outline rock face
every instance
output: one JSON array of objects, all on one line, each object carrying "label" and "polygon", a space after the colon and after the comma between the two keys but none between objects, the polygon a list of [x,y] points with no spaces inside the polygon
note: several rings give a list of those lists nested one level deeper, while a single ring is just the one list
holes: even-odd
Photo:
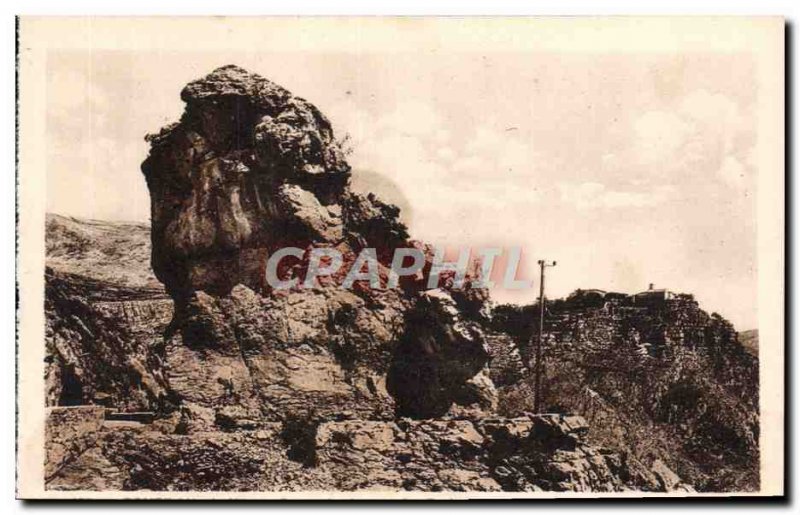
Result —
[{"label": "rock face", "polygon": [[[446,289],[422,293],[424,276],[404,282],[402,290],[378,290],[362,287],[346,290],[334,288],[341,275],[320,280],[319,288],[272,292],[264,279],[266,258],[280,247],[331,247],[341,252],[349,265],[364,247],[376,248],[383,278],[394,248],[413,246],[394,206],[348,191],[350,169],[328,121],[313,105],[263,78],[231,65],[187,85],[180,95],[187,105],[181,121],[148,138],[152,148],[142,167],[152,198],[152,268],[176,303],[176,316],[165,346],[165,377],[174,407],[185,412],[203,412],[224,426],[247,424],[254,419],[280,420],[299,415],[331,420],[351,418],[392,419],[395,415],[421,417],[444,415],[456,404],[474,413],[493,407],[494,387],[483,371],[489,358],[481,330],[465,318]],[[305,276],[305,259],[278,271],[284,278]],[[420,325],[419,313],[433,316]]]},{"label": "rock face", "polygon": [[393,418],[395,402],[387,392],[385,374],[395,335],[403,330],[403,314],[390,304],[383,308],[366,309],[364,300],[347,291],[333,290],[310,293],[295,292],[283,297],[262,297],[240,284],[227,296],[219,298],[198,292],[186,307],[183,325],[166,343],[166,377],[171,391],[180,405],[192,404],[216,410],[217,417],[252,419],[282,420],[295,415],[312,415],[321,419],[362,417]]},{"label": "rock face", "polygon": [[350,170],[328,121],[313,105],[265,79],[234,66],[226,66],[186,86],[180,95],[187,105],[180,122],[165,128],[157,135],[148,137],[151,144],[150,154],[142,166],[151,195],[152,214],[153,270],[174,298],[187,298],[197,289],[215,294],[226,294],[238,283],[259,291],[264,288],[262,259],[266,252],[285,246],[306,247],[310,244],[340,245],[345,238],[345,221],[352,216],[342,208],[359,202],[345,202]]},{"label": "rock face", "polygon": [[416,305],[407,314],[407,329],[394,355],[388,378],[389,390],[398,401],[398,415],[419,418],[441,417],[450,410],[454,399],[458,400],[455,413],[463,415],[469,412],[470,407],[476,409],[478,416],[482,412],[492,413],[496,407],[496,395],[493,383],[483,370],[490,357],[483,333],[478,323],[469,320],[459,312],[455,300],[443,290],[432,290],[421,295]]},{"label": "rock face", "polygon": [[[759,482],[759,412],[758,361],[739,340],[733,326],[718,314],[705,313],[691,295],[680,294],[644,306],[631,301],[631,297],[610,293],[592,300],[580,290],[568,298],[549,301],[545,329],[549,336],[545,349],[547,375],[544,382],[547,410],[582,413],[592,426],[591,440],[598,445],[613,445],[657,470],[657,463],[666,464],[682,478],[704,491],[757,491]],[[532,354],[531,331],[538,323],[538,306],[498,306],[491,325],[515,340],[528,363]],[[498,380],[501,413],[511,417],[531,409],[531,384],[522,370],[523,380],[505,384]]]},{"label": "rock face", "polygon": [[[588,428],[583,418],[575,416],[541,415],[528,418],[436,421],[358,422],[335,422],[321,426],[317,435],[316,459],[332,473],[337,489],[348,490],[369,488],[465,491],[618,491],[627,489],[632,483],[646,489],[659,487],[651,478],[636,477],[617,454],[588,446],[583,441]],[[680,482],[671,485],[671,491]]]},{"label": "rock face", "polygon": [[[133,410],[149,409],[160,404],[166,392],[162,372],[160,348],[163,344],[162,332],[172,318],[172,302],[166,298],[119,298],[126,291],[84,277],[56,271],[48,267],[45,279],[45,308],[47,357],[45,371],[46,389],[45,398],[48,406],[93,404],[110,405]],[[133,290],[135,296],[146,295],[147,291]],[[97,291],[106,291],[103,296]]]}]

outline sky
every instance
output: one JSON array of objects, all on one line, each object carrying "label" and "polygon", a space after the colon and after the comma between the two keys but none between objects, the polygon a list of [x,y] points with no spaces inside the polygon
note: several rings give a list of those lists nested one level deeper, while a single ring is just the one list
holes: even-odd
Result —
[{"label": "sky", "polygon": [[[753,61],[744,53],[705,53],[455,52],[336,53],[286,52],[172,52],[95,50],[49,52],[47,85],[47,211],[87,218],[148,221],[150,199],[139,167],[148,152],[144,136],[177,119],[184,108],[179,96],[182,86],[224,64],[236,64],[271,79],[319,107],[330,119],[338,138],[348,135],[354,187],[398,204],[414,238],[449,247],[492,245],[523,248],[524,275],[534,279],[537,259],[557,260],[558,266],[548,270],[547,296],[561,297],[580,287],[633,293],[654,286],[694,294],[704,309],[721,313],[741,330],[757,327],[755,194],[756,96]],[[529,302],[538,295],[538,288],[516,292],[497,289],[492,295],[498,302]]]}]

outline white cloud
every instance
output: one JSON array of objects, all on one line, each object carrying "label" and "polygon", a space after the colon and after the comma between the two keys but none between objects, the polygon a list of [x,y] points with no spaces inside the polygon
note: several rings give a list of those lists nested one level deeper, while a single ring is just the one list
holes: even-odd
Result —
[{"label": "white cloud", "polygon": [[437,141],[446,141],[449,137],[449,133],[443,126],[443,119],[433,106],[420,100],[408,100],[398,104],[395,109],[377,120],[375,129],[379,132],[424,138],[430,138]]},{"label": "white cloud", "polygon": [[445,119],[434,107],[421,101],[404,102],[385,116],[374,116],[349,101],[328,109],[335,127],[345,131],[351,136],[354,153],[349,160],[354,167],[368,169],[387,175],[401,185],[417,191],[421,188],[446,190],[456,184],[460,190],[467,189],[485,190],[504,189],[503,184],[513,180],[517,187],[508,190],[509,195],[518,190],[518,179],[523,178],[530,183],[534,175],[533,168],[539,156],[531,149],[531,145],[513,134],[484,125],[478,125],[467,139],[459,142],[454,139]]},{"label": "white cloud", "polygon": [[634,148],[635,156],[642,165],[649,166],[658,165],[674,157],[690,136],[692,130],[691,125],[675,114],[664,111],[649,111],[638,118],[634,123]]},{"label": "white cloud", "polygon": [[485,120],[473,128],[450,127],[447,120],[440,111],[419,101],[403,103],[386,115],[376,116],[348,101],[326,109],[337,131],[350,133],[354,153],[348,158],[353,168],[377,172],[391,180],[408,198],[413,211],[411,232],[417,237],[429,241],[439,241],[461,237],[475,238],[497,236],[497,220],[517,219],[530,209],[542,196],[536,188],[537,174],[534,167],[542,159],[518,133],[505,131],[502,126]]},{"label": "white cloud", "polygon": [[572,205],[581,210],[585,210],[601,208],[608,209],[632,207],[637,208],[652,206],[660,204],[670,199],[676,190],[669,186],[661,186],[653,188],[648,191],[626,191],[610,189],[601,183],[591,182],[579,183],[581,184],[567,183],[560,183],[558,187],[562,201]]},{"label": "white cloud", "polygon": [[[474,132],[464,145],[463,149],[453,163],[453,169],[465,179],[484,182],[490,187],[500,182],[509,183],[513,182],[516,187],[533,185],[537,175],[536,171],[544,160],[542,155],[535,150],[530,142],[523,140],[514,133],[494,128],[490,125],[476,127]],[[523,187],[519,194],[527,195],[531,192]]]},{"label": "white cloud", "polygon": [[735,102],[726,96],[718,93],[713,94],[705,90],[696,90],[685,97],[679,105],[679,110],[682,117],[694,125],[694,130],[709,133],[722,140],[726,151],[731,151],[734,140],[741,132],[748,130],[746,120]]},{"label": "white cloud", "polygon": [[724,159],[722,164],[719,169],[719,176],[730,186],[741,191],[746,190],[748,186],[748,172],[744,164],[741,163],[736,157],[729,156]]},{"label": "white cloud", "polygon": [[456,153],[452,148],[447,146],[443,146],[436,150],[436,155],[438,159],[444,162],[448,162],[453,161],[456,157]]},{"label": "white cloud", "polygon": [[740,166],[750,149],[737,147],[737,141],[753,130],[737,103],[726,96],[700,89],[689,93],[669,111],[663,110],[648,111],[637,118],[633,123],[632,163],[639,166],[656,180],[676,182],[684,182],[693,178],[716,181],[737,189],[743,189],[751,179],[748,167]]}]

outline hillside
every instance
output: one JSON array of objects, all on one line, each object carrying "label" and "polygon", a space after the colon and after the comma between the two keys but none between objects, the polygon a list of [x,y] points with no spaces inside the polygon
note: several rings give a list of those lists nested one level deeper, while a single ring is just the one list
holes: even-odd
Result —
[{"label": "hillside", "polygon": [[[661,460],[702,491],[757,490],[759,466],[758,361],[739,340],[731,324],[718,315],[705,313],[690,295],[677,295],[672,299],[638,305],[621,294],[577,291],[568,298],[549,301],[545,325],[545,365],[544,386],[545,404],[550,411],[581,413],[595,429],[590,438],[598,444],[615,448],[646,463]],[[527,364],[533,360],[532,329],[538,326],[538,305],[522,307],[506,305],[497,307],[491,326],[512,336]],[[529,371],[523,379],[502,389],[500,402],[507,416],[532,409],[532,377]]]},{"label": "hillside", "polygon": [[146,225],[132,223],[85,220],[48,213],[46,218],[45,303],[46,337],[46,402],[48,406],[66,406],[88,404],[101,404],[134,410],[147,409],[157,402],[162,390],[158,383],[159,367],[157,357],[153,352],[173,314],[173,306],[162,285],[155,279],[150,266],[150,231]]},{"label": "hillside", "polygon": [[46,214],[46,265],[55,271],[77,275],[121,287],[163,292],[163,285],[155,278],[150,265],[150,230],[148,224],[125,222],[111,222],[95,220],[87,220],[55,214]]}]

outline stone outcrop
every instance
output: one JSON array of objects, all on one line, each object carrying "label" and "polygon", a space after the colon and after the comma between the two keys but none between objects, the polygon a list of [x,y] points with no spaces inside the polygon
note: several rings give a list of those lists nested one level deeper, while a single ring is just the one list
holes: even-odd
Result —
[{"label": "stone outcrop", "polygon": [[216,294],[228,293],[234,285],[243,284],[255,290],[263,288],[263,263],[258,260],[268,251],[288,245],[304,248],[311,244],[340,244],[345,236],[343,207],[350,170],[328,121],[315,107],[268,80],[233,66],[226,66],[185,87],[180,96],[187,104],[180,122],[165,128],[157,135],[148,137],[151,144],[150,154],[142,166],[151,196],[152,214],[153,270],[174,298],[185,298],[198,290]]},{"label": "stone outcrop", "polygon": [[490,358],[489,350],[486,345],[483,332],[477,323],[468,319],[459,312],[455,300],[447,293],[441,290],[433,290],[422,294],[414,307],[407,314],[407,329],[394,355],[387,379],[389,390],[398,401],[398,415],[419,418],[441,417],[449,411],[454,403],[463,407],[457,411],[462,415],[472,407],[477,408],[477,413],[486,412],[491,413],[496,407],[496,395],[491,380],[484,369]]},{"label": "stone outcrop", "polygon": [[[529,418],[437,421],[433,420],[417,421],[402,419],[396,422],[335,422],[322,425],[317,434],[316,459],[322,464],[331,463],[328,467],[338,489],[348,490],[376,488],[434,491],[618,491],[627,489],[631,473],[617,454],[588,446],[583,441],[588,427],[580,416],[538,415]],[[640,487],[658,489],[653,481]]]},{"label": "stone outcrop", "polygon": [[[152,198],[152,266],[176,304],[176,314],[165,345],[165,378],[174,409],[213,410],[215,418],[228,425],[259,418],[275,421],[301,415],[326,420],[365,418],[391,420],[396,414],[420,417],[445,415],[453,406],[464,406],[462,413],[479,414],[494,407],[494,388],[484,369],[489,359],[481,331],[456,304],[468,298],[449,295],[444,278],[441,290],[425,292],[425,274],[405,281],[402,289],[378,290],[357,285],[351,291],[334,288],[344,274],[321,279],[317,288],[272,292],[264,279],[266,259],[276,249],[288,246],[300,248],[331,247],[341,252],[349,265],[364,247],[376,248],[383,280],[394,248],[413,246],[394,206],[349,191],[350,168],[328,120],[311,104],[263,78],[231,65],[187,85],[181,95],[187,106],[179,122],[148,138],[152,148],[142,167]],[[306,258],[278,269],[282,279],[305,276]],[[482,304],[487,299],[472,294],[470,300]],[[422,312],[429,318],[420,324]]]}]

